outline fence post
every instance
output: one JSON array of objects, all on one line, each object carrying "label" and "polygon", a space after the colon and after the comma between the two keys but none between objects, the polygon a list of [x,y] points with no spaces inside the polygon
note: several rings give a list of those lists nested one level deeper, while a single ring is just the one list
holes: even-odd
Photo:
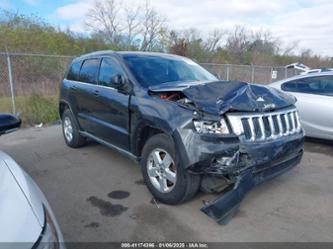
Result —
[{"label": "fence post", "polygon": [[288,72],[286,67],[285,69],[285,79],[289,78],[288,77]]},{"label": "fence post", "polygon": [[227,63],[227,79],[225,80],[229,81],[230,67],[229,63],[228,65]]},{"label": "fence post", "polygon": [[251,83],[254,83],[254,66],[252,65],[251,79]]},{"label": "fence post", "polygon": [[12,71],[11,60],[10,55],[11,54],[7,53],[7,59],[8,75],[9,83],[11,96],[12,108],[12,112],[15,116],[16,112],[16,104],[14,90],[13,82]]}]

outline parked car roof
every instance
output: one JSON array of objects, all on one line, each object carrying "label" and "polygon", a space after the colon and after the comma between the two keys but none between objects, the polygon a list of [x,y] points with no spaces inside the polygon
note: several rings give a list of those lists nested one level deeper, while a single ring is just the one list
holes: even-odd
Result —
[{"label": "parked car roof", "polygon": [[288,78],[277,81],[270,84],[268,85],[271,86],[278,85],[285,82],[294,80],[299,79],[312,77],[323,76],[331,76],[333,75],[333,71],[325,71],[327,72],[322,72],[306,74],[298,75]]},{"label": "parked car roof", "polygon": [[80,60],[95,57],[104,56],[108,56],[114,54],[124,55],[143,56],[155,56],[169,58],[171,57],[176,58],[186,58],[181,56],[173,54],[169,54],[160,52],[153,52],[133,51],[118,51],[108,50],[104,50],[102,51],[98,51],[86,54],[84,54],[76,58],[75,60]]}]

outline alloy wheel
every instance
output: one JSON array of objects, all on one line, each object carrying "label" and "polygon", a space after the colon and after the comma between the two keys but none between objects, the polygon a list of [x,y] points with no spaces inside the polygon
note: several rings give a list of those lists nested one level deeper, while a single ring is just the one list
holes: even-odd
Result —
[{"label": "alloy wheel", "polygon": [[69,117],[65,117],[63,124],[64,128],[64,133],[65,137],[68,142],[71,142],[73,138],[73,127],[71,121]]},{"label": "alloy wheel", "polygon": [[162,193],[167,193],[171,191],[174,187],[176,183],[177,176],[176,171],[176,166],[173,159],[169,153],[162,149],[156,148],[149,154],[147,164],[147,170],[150,181],[157,190]]}]

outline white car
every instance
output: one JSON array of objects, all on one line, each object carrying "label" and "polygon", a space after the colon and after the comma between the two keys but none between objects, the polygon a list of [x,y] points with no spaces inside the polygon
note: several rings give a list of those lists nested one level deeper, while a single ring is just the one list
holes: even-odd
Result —
[{"label": "white car", "polygon": [[305,130],[306,136],[322,139],[333,140],[333,72],[321,72],[319,73],[314,73],[297,76],[270,84],[270,86],[291,94],[297,98],[296,106],[299,112],[302,125]]},{"label": "white car", "polygon": [[[46,248],[54,249],[59,248],[64,248],[63,237],[52,211],[44,195],[35,183],[25,171],[8,155],[0,151],[0,240],[1,248]],[[20,125],[20,121],[12,115],[0,115],[0,135],[7,133],[14,130]]]}]

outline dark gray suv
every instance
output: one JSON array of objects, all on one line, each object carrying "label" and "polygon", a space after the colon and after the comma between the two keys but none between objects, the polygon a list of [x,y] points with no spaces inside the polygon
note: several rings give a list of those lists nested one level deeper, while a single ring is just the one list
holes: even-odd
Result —
[{"label": "dark gray suv", "polygon": [[221,81],[190,59],[168,54],[153,53],[101,51],[81,56],[73,60],[61,86],[59,109],[62,120],[65,141],[72,148],[83,146],[87,138],[92,139],[116,150],[135,160],[140,162],[145,183],[156,199],[169,204],[182,202],[194,196],[198,189],[208,192],[224,192],[222,197],[204,206],[201,210],[220,223],[227,220],[231,216],[246,192],[258,184],[288,170],[300,162],[303,151],[303,131],[300,124],[294,98],[279,91],[262,86],[238,82]]}]

